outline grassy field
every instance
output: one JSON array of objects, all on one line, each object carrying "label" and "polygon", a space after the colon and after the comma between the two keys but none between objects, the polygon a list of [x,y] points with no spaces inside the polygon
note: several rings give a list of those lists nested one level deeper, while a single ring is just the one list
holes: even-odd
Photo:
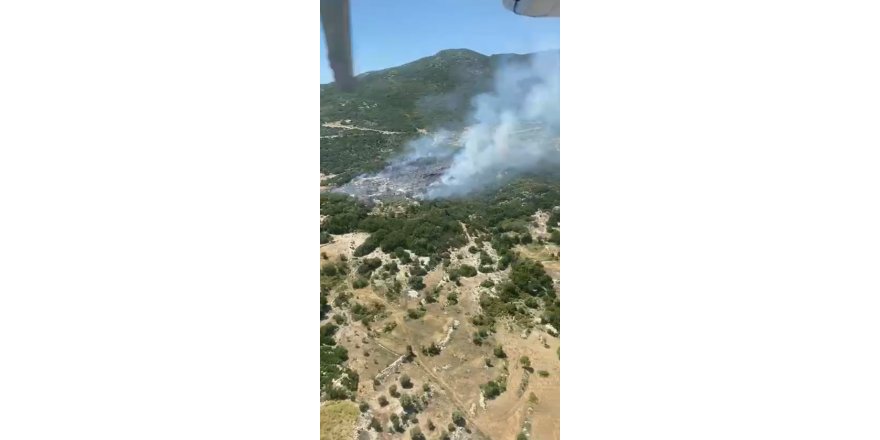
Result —
[{"label": "grassy field", "polygon": [[360,413],[357,405],[349,401],[337,401],[327,404],[321,407],[320,418],[320,440],[350,440],[353,435],[353,431]]}]

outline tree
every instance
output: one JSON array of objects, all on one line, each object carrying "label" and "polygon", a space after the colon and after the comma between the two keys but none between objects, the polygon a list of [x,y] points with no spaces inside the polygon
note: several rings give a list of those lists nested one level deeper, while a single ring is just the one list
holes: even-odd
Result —
[{"label": "tree", "polygon": [[472,277],[477,275],[477,270],[472,265],[463,264],[458,268],[457,273],[458,275],[464,277]]},{"label": "tree", "polygon": [[400,383],[403,388],[407,389],[412,388],[413,385],[409,376],[405,374],[400,377]]},{"label": "tree", "polygon": [[506,386],[498,380],[494,380],[487,383],[481,387],[483,394],[486,399],[493,399],[498,396],[503,392],[506,391]]},{"label": "tree", "polygon": [[399,400],[402,408],[406,413],[414,413],[418,411],[417,401],[409,394],[402,394]]},{"label": "tree", "polygon": [[383,430],[381,424],[377,418],[376,417],[372,417],[369,427],[373,429],[378,432],[382,432]]},{"label": "tree", "polygon": [[463,414],[459,411],[454,411],[452,414],[452,420],[455,425],[460,426],[462,427],[466,425],[466,420]]},{"label": "tree", "polygon": [[361,412],[367,412],[370,408],[368,403],[363,401],[361,401],[359,405],[359,408]]},{"label": "tree", "polygon": [[395,385],[391,385],[389,388],[389,394],[394,397],[399,397],[399,394],[397,390],[397,386]]},{"label": "tree", "polygon": [[519,360],[520,364],[523,368],[527,370],[531,368],[530,359],[526,356],[521,356]]},{"label": "tree", "polygon": [[326,276],[333,276],[337,275],[338,271],[336,265],[331,263],[324,263],[321,267],[321,275]]},{"label": "tree", "polygon": [[424,289],[426,286],[423,281],[423,278],[420,276],[412,276],[409,280],[409,284],[411,288],[418,291]]},{"label": "tree", "polygon": [[439,355],[441,351],[439,347],[433,342],[427,347],[423,347],[422,350],[423,354],[430,356],[434,356]]},{"label": "tree", "polygon": [[389,403],[387,399],[384,395],[381,395],[378,399],[380,406],[384,407],[388,405]]},{"label": "tree", "polygon": [[457,293],[453,291],[454,292],[450,292],[447,296],[447,300],[449,304],[454,305],[458,303],[458,297]]},{"label": "tree", "polygon": [[506,354],[503,350],[503,346],[499,345],[494,348],[494,355],[498,358],[506,358]]},{"label": "tree", "polygon": [[414,426],[410,431],[410,436],[412,440],[425,440],[426,438],[418,426]]}]

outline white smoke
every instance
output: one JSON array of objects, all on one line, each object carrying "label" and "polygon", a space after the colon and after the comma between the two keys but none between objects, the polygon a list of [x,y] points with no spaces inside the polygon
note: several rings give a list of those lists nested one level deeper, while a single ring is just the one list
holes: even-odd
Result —
[{"label": "white smoke", "polygon": [[[500,184],[508,179],[524,173],[553,169],[558,170],[559,158],[559,52],[543,52],[532,55],[526,63],[509,63],[501,65],[495,74],[492,92],[480,95],[473,99],[472,123],[461,136],[462,148],[455,152],[451,165],[437,182],[429,187],[426,196],[432,198],[459,196]],[[425,154],[448,154],[444,148],[441,153],[435,148],[437,141],[417,140],[410,157],[418,157]]]},{"label": "white smoke", "polygon": [[528,173],[557,174],[559,169],[559,51],[538,53],[500,63],[494,74],[492,91],[477,96],[472,100],[468,126],[462,131],[440,130],[420,137],[408,143],[406,154],[392,162],[377,174],[359,176],[337,190],[366,199],[386,195],[409,195],[413,197],[430,199],[462,196],[498,186],[515,177]]}]

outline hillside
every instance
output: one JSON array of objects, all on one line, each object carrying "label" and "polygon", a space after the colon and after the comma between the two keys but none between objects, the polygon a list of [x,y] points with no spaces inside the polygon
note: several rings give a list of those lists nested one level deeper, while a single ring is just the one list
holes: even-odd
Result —
[{"label": "hillside", "polygon": [[[320,368],[321,398],[326,408],[337,409],[333,401],[354,401],[358,408],[343,405],[346,423],[332,421],[329,411],[322,410],[322,425],[341,438],[376,439],[486,439],[559,438],[560,226],[558,169],[518,174],[501,185],[458,198],[415,199],[402,192],[398,197],[356,198],[338,190],[357,175],[383,170],[408,141],[443,130],[467,127],[471,98],[492,89],[497,66],[507,62],[525,62],[529,55],[483,55],[467,50],[450,50],[391,69],[360,75],[358,90],[347,95],[327,85],[322,85],[320,272],[321,282]],[[389,183],[377,178],[378,186]]]},{"label": "hillside", "polygon": [[494,70],[502,62],[524,62],[529,55],[504,54],[488,56],[466,49],[447,50],[394,68],[362,74],[357,77],[358,87],[351,93],[340,92],[332,83],[321,85],[321,174],[337,176],[331,182],[338,184],[346,182],[360,173],[378,171],[386,160],[401,151],[406,141],[416,138],[422,133],[440,128],[462,127],[469,112],[471,98],[490,89]]}]

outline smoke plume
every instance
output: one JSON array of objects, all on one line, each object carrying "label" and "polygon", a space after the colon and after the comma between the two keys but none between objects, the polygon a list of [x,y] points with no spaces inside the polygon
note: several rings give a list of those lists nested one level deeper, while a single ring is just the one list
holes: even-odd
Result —
[{"label": "smoke plume", "polygon": [[465,130],[441,130],[426,134],[408,143],[406,153],[374,175],[361,175],[334,191],[342,192],[364,199],[404,196],[420,199],[431,199],[464,196],[482,190],[494,188],[518,176],[526,174],[559,175],[559,52],[540,52],[527,57],[513,57],[499,64],[492,79],[492,91],[473,98]]},{"label": "smoke plume", "polygon": [[502,64],[496,71],[491,92],[476,96],[472,102],[471,124],[460,136],[461,147],[453,152],[442,146],[450,135],[443,133],[414,141],[408,160],[424,157],[441,157],[452,154],[452,163],[440,178],[428,187],[425,196],[429,198],[451,197],[464,195],[486,188],[497,186],[518,175],[545,170],[559,171],[559,102],[560,98],[559,77],[559,52],[543,52],[532,55],[526,62]]}]

